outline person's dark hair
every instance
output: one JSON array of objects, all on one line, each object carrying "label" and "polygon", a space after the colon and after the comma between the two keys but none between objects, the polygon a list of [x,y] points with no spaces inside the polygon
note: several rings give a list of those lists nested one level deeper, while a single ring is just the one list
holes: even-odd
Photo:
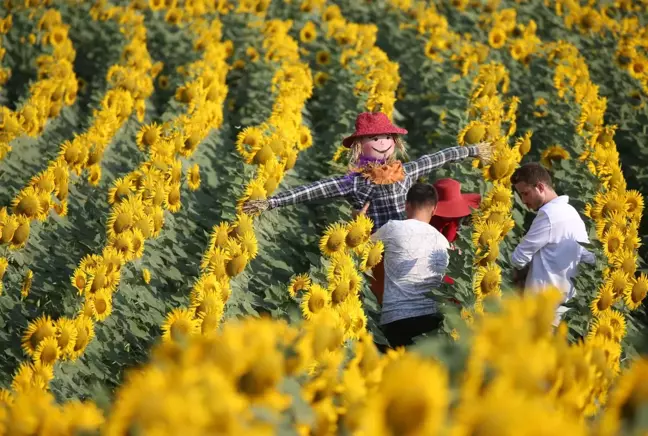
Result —
[{"label": "person's dark hair", "polygon": [[524,164],[517,168],[511,177],[511,183],[514,185],[521,182],[529,185],[534,186],[541,182],[549,187],[553,188],[553,185],[551,177],[548,171],[539,163],[532,162]]},{"label": "person's dark hair", "polygon": [[416,209],[424,207],[435,207],[438,201],[438,197],[436,189],[432,184],[420,183],[415,183],[409,190],[406,197],[406,202]]}]

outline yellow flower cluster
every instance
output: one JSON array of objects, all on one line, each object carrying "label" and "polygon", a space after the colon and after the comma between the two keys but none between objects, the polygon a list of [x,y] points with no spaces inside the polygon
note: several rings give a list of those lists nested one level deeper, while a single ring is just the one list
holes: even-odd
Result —
[{"label": "yellow flower cluster", "polygon": [[541,40],[536,36],[537,26],[536,22],[532,19],[526,24],[516,22],[517,14],[516,10],[511,8],[498,11],[488,15],[486,19],[492,26],[488,36],[489,45],[496,50],[504,47],[508,44],[509,53],[513,59],[525,65],[528,65],[533,55],[541,54]]},{"label": "yellow flower cluster", "polygon": [[627,190],[614,137],[616,126],[605,126],[603,117],[608,101],[598,94],[598,87],[591,82],[586,62],[575,47],[568,43],[560,42],[550,46],[549,58],[555,65],[555,84],[565,98],[571,97],[580,111],[579,124],[576,131],[586,140],[586,149],[578,159],[586,162],[591,172],[599,178],[601,186],[592,203],[586,206],[585,214],[594,220],[598,240],[602,243],[608,266],[604,272],[603,282],[590,306],[594,319],[590,327],[590,337],[602,337],[613,342],[620,342],[625,334],[625,320],[622,313],[612,308],[615,304],[623,302],[631,310],[638,308],[648,292],[648,276],[636,274],[639,243],[638,227],[642,217],[644,204],[642,195],[638,191]]},{"label": "yellow flower cluster", "polygon": [[143,120],[145,101],[153,92],[153,78],[161,68],[161,63],[153,65],[146,47],[146,32],[141,15],[130,12],[123,8],[120,14],[116,13],[111,16],[120,23],[122,32],[129,40],[122,53],[122,63],[111,66],[107,74],[107,81],[111,87],[103,97],[100,109],[95,111],[93,124],[83,133],[76,135],[74,139],[61,144],[58,156],[48,163],[47,168],[31,178],[30,182],[17,194],[12,203],[13,214],[9,216],[4,208],[0,212],[0,243],[9,245],[11,249],[21,248],[27,243],[30,232],[30,223],[36,220],[45,221],[48,217],[51,209],[61,216],[67,215],[70,177],[71,172],[79,176],[86,170],[89,183],[95,185],[99,183],[101,172],[101,161],[106,148],[114,136],[135,111],[140,122]]},{"label": "yellow flower cluster", "polygon": [[[36,137],[41,134],[48,119],[57,117],[63,107],[72,105],[76,99],[78,87],[78,83],[73,67],[76,54],[71,41],[68,35],[69,27],[63,23],[59,12],[54,9],[47,9],[38,20],[38,37],[44,47],[50,47],[53,53],[40,55],[36,61],[38,66],[37,81],[30,86],[30,96],[16,113],[5,106],[0,108],[0,160],[2,160],[11,149],[10,142],[22,135]],[[1,24],[3,28],[10,25],[11,19]]]},{"label": "yellow flower cluster", "polygon": [[230,280],[243,272],[249,261],[257,256],[258,246],[251,217],[243,213],[240,208],[245,201],[262,199],[275,190],[287,171],[293,167],[299,152],[311,146],[312,142],[310,131],[302,122],[302,111],[306,101],[311,96],[313,84],[308,65],[300,62],[297,44],[287,33],[292,25],[290,21],[271,20],[266,23],[263,32],[265,37],[262,49],[268,62],[279,62],[271,83],[276,94],[271,115],[262,125],[249,127],[240,132],[237,139],[237,149],[245,161],[257,165],[256,177],[249,182],[242,196],[238,199],[239,212],[235,223],[223,222],[213,228],[209,247],[203,255],[201,275],[192,288],[189,308],[176,309],[168,315],[162,327],[165,341],[177,341],[186,336],[198,333],[213,334],[218,327],[227,301],[231,293]]},{"label": "yellow flower cluster", "polygon": [[[191,434],[274,434],[280,427],[304,435],[350,434],[365,435],[450,434],[460,436],[476,434],[536,434],[539,428],[548,434],[609,435],[617,434],[622,416],[634,416],[647,402],[643,380],[648,376],[648,362],[640,360],[618,378],[619,345],[597,338],[570,346],[563,330],[553,331],[554,308],[562,295],[555,289],[540,294],[504,299],[500,313],[489,313],[477,319],[463,374],[453,378],[443,363],[404,349],[381,356],[367,332],[344,348],[344,326],[328,311],[320,312],[302,326],[288,325],[285,321],[249,318],[227,322],[213,335],[191,337],[182,342],[164,342],[154,348],[150,363],[129,373],[117,393],[112,407],[105,419],[92,403],[71,402],[55,407],[49,394],[33,388],[11,394],[0,390],[0,434],[26,434],[25,428],[56,429],[58,435],[99,428],[108,436],[136,432],[172,435],[184,432]],[[608,403],[600,422],[586,420]],[[607,401],[613,379],[618,383]],[[39,378],[44,368],[33,366]]]},{"label": "yellow flower cluster", "polygon": [[[200,38],[209,35],[211,43],[202,54],[201,58],[190,65],[187,70],[188,80],[184,88],[196,91],[186,103],[189,108],[186,115],[181,115],[164,126],[156,140],[147,143],[149,159],[122,179],[116,180],[109,194],[112,210],[107,225],[107,243],[100,255],[88,255],[82,260],[71,278],[72,284],[84,298],[84,306],[74,320],[61,318],[54,322],[46,315],[29,324],[23,336],[23,350],[32,357],[34,364],[50,368],[44,373],[51,374],[51,366],[60,358],[76,359],[81,356],[94,333],[93,317],[98,322],[109,316],[112,310],[112,295],[118,288],[123,265],[143,256],[145,240],[158,236],[164,223],[164,209],[174,212],[180,208],[180,186],[182,178],[182,163],[177,156],[190,156],[211,129],[220,127],[222,120],[222,105],[228,92],[226,84],[228,44],[219,42],[221,37],[221,24],[216,19],[209,27],[196,29]],[[29,363],[24,363],[14,378],[14,387],[47,384],[51,377],[41,377]],[[145,46],[146,28],[142,27],[139,33]]]},{"label": "yellow flower cluster", "polygon": [[364,272],[369,271],[381,261],[383,249],[383,245],[380,241],[373,243],[370,239],[373,223],[371,219],[362,214],[347,224],[337,223],[329,226],[320,241],[320,248],[322,255],[328,257],[327,272],[327,285],[325,286],[312,282],[311,278],[305,274],[296,275],[288,286],[289,295],[299,302],[303,316],[306,320],[310,320],[324,312],[330,312],[330,316],[339,320],[344,325],[344,339],[358,339],[366,330],[367,321],[359,296],[362,286],[362,278],[357,268],[354,254],[360,257],[359,269]]},{"label": "yellow flower cluster", "polygon": [[[0,18],[0,35],[6,35],[12,27],[13,21],[13,17],[11,14],[7,14],[4,18]],[[7,67],[0,66],[0,89],[2,89],[2,86],[8,81],[11,76],[11,69]],[[2,45],[4,37],[0,37],[0,63],[3,60],[6,53],[6,49]]]},{"label": "yellow flower cluster", "polygon": [[513,205],[510,178],[517,167],[524,153],[530,150],[530,132],[518,140],[512,148],[507,143],[516,130],[516,113],[519,100],[516,96],[511,98],[506,109],[501,94],[507,93],[509,84],[508,72],[502,64],[491,63],[480,66],[474,80],[468,113],[472,119],[457,136],[460,145],[470,145],[485,141],[491,142],[494,147],[493,161],[483,167],[483,179],[493,183],[492,189],[487,193],[474,217],[473,242],[475,249],[475,264],[477,268],[474,275],[473,288],[476,303],[475,309],[480,312],[484,298],[491,296],[501,296],[501,268],[496,264],[499,254],[499,245],[514,225],[511,215],[511,210]]}]

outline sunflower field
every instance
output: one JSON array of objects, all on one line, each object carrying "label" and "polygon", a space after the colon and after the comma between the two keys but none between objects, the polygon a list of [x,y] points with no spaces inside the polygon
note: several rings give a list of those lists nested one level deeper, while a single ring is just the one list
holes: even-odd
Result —
[{"label": "sunflower field", "polygon": [[[648,319],[645,302],[648,278],[643,257],[648,224],[642,219],[648,176],[648,1],[644,0],[97,0],[3,0],[0,10],[0,353],[0,435],[352,434],[357,435],[635,435],[648,433]],[[342,138],[351,133],[358,113],[381,111],[410,132],[405,138],[410,159],[448,147],[488,141],[496,146],[493,161],[449,164],[429,178],[453,177],[462,183],[462,191],[482,193],[481,205],[461,231],[447,271],[456,284],[431,291],[446,313],[441,335],[421,339],[411,349],[379,352],[377,346],[386,343],[378,325],[380,308],[369,288],[372,269],[382,258],[383,244],[369,240],[372,223],[343,201],[305,204],[250,216],[242,212],[243,202],[348,171]],[[510,255],[534,217],[515,196],[509,178],[519,164],[538,160],[551,171],[558,193],[567,195],[586,221],[597,265],[582,265],[565,320],[555,331],[551,324],[559,295],[551,289],[533,297],[513,288]]]}]

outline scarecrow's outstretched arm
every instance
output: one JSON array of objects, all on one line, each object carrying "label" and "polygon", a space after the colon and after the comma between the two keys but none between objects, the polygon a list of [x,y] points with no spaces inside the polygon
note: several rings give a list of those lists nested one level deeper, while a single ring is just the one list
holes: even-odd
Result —
[{"label": "scarecrow's outstretched arm", "polygon": [[492,146],[487,143],[481,143],[476,145],[464,147],[462,146],[447,148],[435,153],[423,156],[416,160],[409,162],[404,165],[404,171],[415,179],[427,175],[433,170],[442,166],[447,163],[462,160],[468,157],[479,157],[486,162],[490,159],[492,152]]},{"label": "scarecrow's outstretched arm", "polygon": [[311,201],[315,200],[336,198],[343,197],[351,193],[353,189],[353,179],[347,176],[338,177],[325,179],[284,191],[266,200],[248,202],[243,207],[244,212],[254,214],[269,209]]}]

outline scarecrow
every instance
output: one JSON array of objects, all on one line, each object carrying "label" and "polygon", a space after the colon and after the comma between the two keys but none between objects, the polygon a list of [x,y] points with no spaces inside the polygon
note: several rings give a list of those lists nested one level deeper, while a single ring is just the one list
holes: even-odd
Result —
[{"label": "scarecrow", "polygon": [[343,140],[343,144],[350,150],[349,174],[325,179],[282,192],[265,200],[249,200],[242,206],[245,213],[254,215],[270,209],[317,200],[344,198],[357,210],[366,209],[366,213],[374,223],[374,232],[390,220],[404,219],[405,214],[405,201],[408,190],[419,178],[448,163],[462,160],[471,157],[477,157],[486,162],[491,158],[492,146],[488,143],[480,143],[473,146],[448,148],[432,154],[426,155],[407,163],[403,163],[397,158],[397,154],[406,154],[405,145],[401,136],[407,134],[407,130],[394,126],[384,113],[361,113],[356,120],[354,133]]},{"label": "scarecrow", "polygon": [[[432,154],[425,155],[415,160],[405,163],[397,158],[398,154],[406,154],[405,144],[401,137],[408,131],[392,124],[388,117],[380,112],[373,113],[361,113],[356,120],[354,133],[343,140],[343,145],[350,149],[349,174],[318,181],[282,192],[265,200],[249,200],[243,206],[243,211],[247,214],[257,214],[270,209],[317,200],[344,198],[357,210],[362,210],[374,222],[373,233],[390,220],[400,220],[405,218],[405,203],[408,190],[417,180],[447,163],[458,161],[471,157],[478,157],[486,164],[492,156],[492,147],[490,143],[480,143],[472,146],[447,148]],[[384,283],[384,267],[382,261],[373,270],[374,279],[371,284],[372,291],[381,305]]]},{"label": "scarecrow", "polygon": [[[471,215],[473,209],[478,208],[481,200],[480,194],[471,193],[461,194],[461,183],[451,178],[438,179],[434,184],[437,191],[438,201],[434,215],[429,223],[442,233],[451,244],[456,240],[458,231],[465,219]],[[444,276],[444,281],[449,284],[454,284],[454,280],[448,276]]]}]

